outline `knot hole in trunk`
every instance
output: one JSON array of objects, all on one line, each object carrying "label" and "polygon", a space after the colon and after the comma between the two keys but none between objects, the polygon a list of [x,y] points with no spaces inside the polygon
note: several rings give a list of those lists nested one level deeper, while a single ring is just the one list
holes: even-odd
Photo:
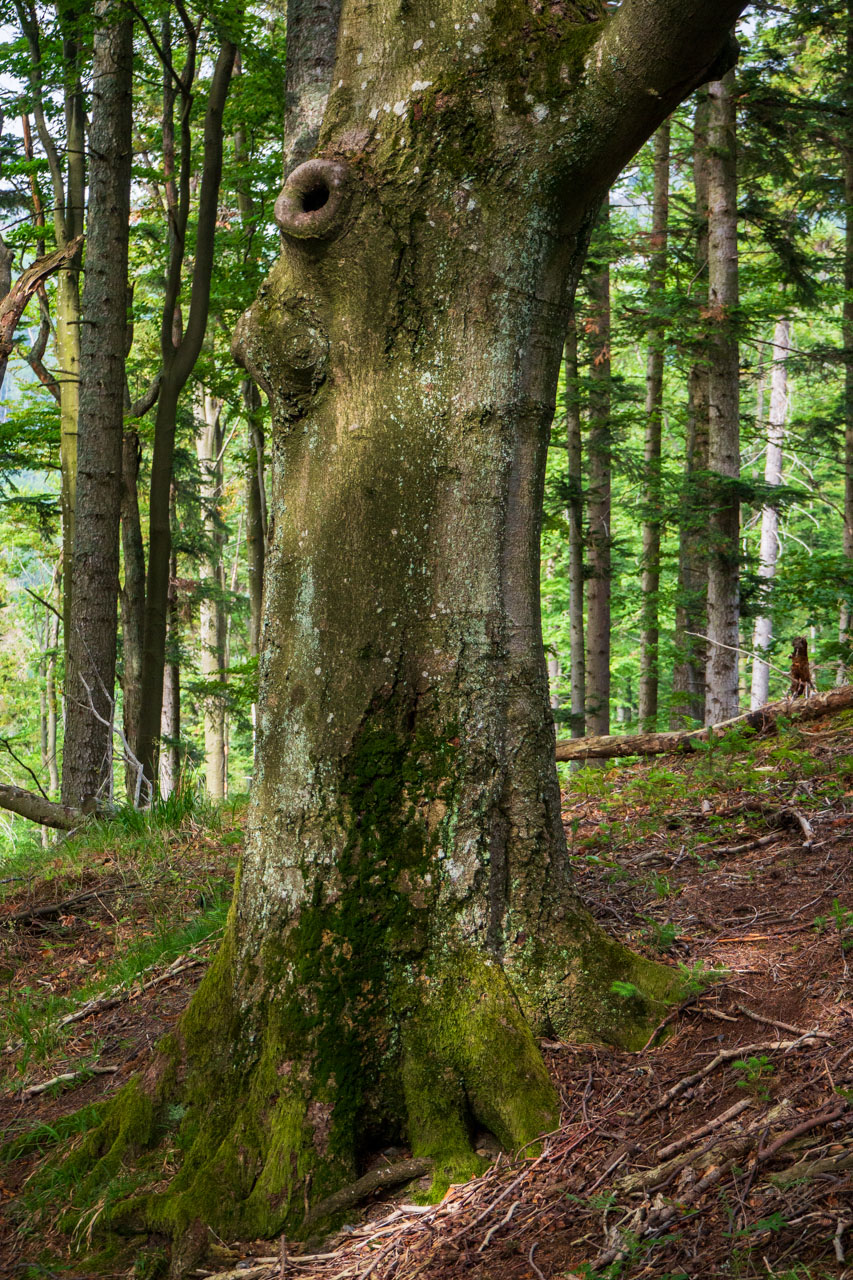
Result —
[{"label": "knot hole in trunk", "polygon": [[289,175],[275,205],[276,221],[284,234],[302,239],[324,239],[340,227],[348,193],[350,170],[345,164],[323,159],[314,159],[301,164]]}]

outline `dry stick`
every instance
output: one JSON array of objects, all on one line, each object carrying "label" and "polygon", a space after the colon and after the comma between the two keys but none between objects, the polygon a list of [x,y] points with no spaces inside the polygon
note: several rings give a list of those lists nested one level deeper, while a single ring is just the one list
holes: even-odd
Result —
[{"label": "dry stick", "polygon": [[846,1100],[839,1103],[831,1108],[811,1117],[780,1136],[767,1148],[758,1152],[758,1160],[762,1162],[767,1161],[782,1148],[797,1137],[814,1129],[833,1122],[841,1117],[847,1106]]},{"label": "dry stick", "polygon": [[780,1051],[787,1051],[809,1040],[822,1038],[810,1031],[798,1040],[790,1041],[760,1042],[720,1051],[710,1063],[691,1075],[681,1079],[658,1100],[639,1115],[635,1114],[632,1119],[641,1123],[658,1111],[663,1109],[680,1094],[705,1078],[720,1066],[745,1055],[771,1050]]},{"label": "dry stick", "polygon": [[77,905],[94,897],[122,891],[139,887],[139,881],[133,881],[126,884],[104,887],[76,894],[52,904],[46,904],[39,907],[21,909],[7,916],[3,917],[0,923],[4,925],[18,922],[48,918],[64,913],[66,908]]},{"label": "dry stick", "polygon": [[60,1074],[42,1083],[25,1088],[21,1093],[22,1098],[34,1097],[43,1093],[55,1085],[69,1083],[74,1081],[87,1079],[94,1075],[116,1074],[119,1070],[118,1066],[93,1066],[77,1071]]},{"label": "dry stick", "polygon": [[832,1039],[831,1034],[817,1030],[809,1031],[768,1016],[760,1014],[747,1008],[744,1004],[737,1002],[735,1007],[746,1016],[759,1023],[787,1031],[799,1037],[812,1035],[817,1038]]},{"label": "dry stick", "polygon": [[546,1279],[543,1273],[533,1261],[533,1256],[535,1251],[538,1247],[539,1242],[535,1241],[531,1247],[528,1256],[528,1263],[534,1272],[538,1280],[546,1280]]},{"label": "dry stick", "polygon": [[657,1156],[660,1161],[665,1160],[688,1148],[693,1142],[706,1136],[730,1120],[735,1118],[752,1105],[752,1099],[746,1098],[739,1101],[712,1120],[701,1126],[682,1138],[659,1149]]},{"label": "dry stick", "polygon": [[361,1178],[326,1197],[313,1206],[305,1219],[304,1225],[310,1225],[319,1220],[353,1207],[365,1199],[376,1190],[396,1186],[428,1173],[432,1168],[432,1160],[416,1158],[402,1161],[370,1171]]}]

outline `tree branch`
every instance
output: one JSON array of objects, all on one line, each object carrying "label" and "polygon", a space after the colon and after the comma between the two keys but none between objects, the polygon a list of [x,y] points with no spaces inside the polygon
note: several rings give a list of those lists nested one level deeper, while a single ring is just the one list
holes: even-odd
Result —
[{"label": "tree branch", "polygon": [[86,817],[81,810],[49,801],[40,796],[16,787],[0,784],[0,806],[38,824],[61,830],[70,830],[82,824]]},{"label": "tree branch", "polygon": [[583,759],[605,759],[620,756],[652,756],[693,750],[694,744],[711,741],[736,725],[759,732],[773,732],[780,716],[808,720],[853,707],[853,685],[848,684],[808,699],[786,698],[705,729],[642,734],[606,735],[558,741],[556,745],[556,759],[560,762]]},{"label": "tree branch", "polygon": [[76,255],[84,241],[81,235],[45,257],[39,259],[23,272],[0,304],[0,384],[2,382],[9,356],[14,347],[14,334],[23,312],[32,296],[50,275],[67,265]]}]

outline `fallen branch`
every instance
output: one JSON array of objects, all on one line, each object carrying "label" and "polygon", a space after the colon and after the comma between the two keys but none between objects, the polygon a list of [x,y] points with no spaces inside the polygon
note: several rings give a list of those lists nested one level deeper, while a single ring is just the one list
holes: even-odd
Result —
[{"label": "fallen branch", "polygon": [[353,1208],[378,1190],[396,1186],[428,1173],[432,1168],[432,1161],[428,1159],[408,1159],[370,1171],[356,1181],[324,1198],[311,1208],[304,1221],[304,1227],[320,1220]]},{"label": "fallen branch", "polygon": [[92,1066],[73,1072],[63,1073],[41,1083],[24,1089],[21,1093],[21,1098],[28,1098],[40,1095],[56,1085],[88,1080],[92,1075],[104,1075],[117,1073],[119,1069],[117,1066]]},{"label": "fallen branch", "polygon": [[24,908],[2,918],[0,924],[6,925],[14,923],[32,922],[65,914],[68,908],[78,906],[84,902],[101,896],[139,887],[139,881],[135,881],[122,884],[98,888],[73,895],[57,902],[30,908]]},{"label": "fallen branch", "polygon": [[607,735],[557,741],[556,760],[605,759],[620,756],[673,754],[693,750],[696,744],[711,741],[734,726],[752,729],[758,733],[773,732],[780,717],[808,720],[853,707],[853,685],[848,684],[807,699],[786,698],[710,727],[692,730],[620,735]]},{"label": "fallen branch", "polygon": [[79,809],[50,801],[36,794],[10,785],[0,784],[0,806],[38,824],[61,830],[72,830],[86,821],[87,815]]}]

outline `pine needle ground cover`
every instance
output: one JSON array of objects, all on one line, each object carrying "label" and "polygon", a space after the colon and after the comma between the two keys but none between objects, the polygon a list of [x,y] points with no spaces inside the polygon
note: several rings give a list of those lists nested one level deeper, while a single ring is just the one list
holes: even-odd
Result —
[{"label": "pine needle ground cover", "polygon": [[[490,1134],[478,1135],[478,1147],[492,1162],[483,1176],[451,1189],[438,1205],[421,1205],[417,1181],[390,1194],[382,1188],[381,1168],[406,1160],[407,1150],[380,1151],[365,1170],[376,1188],[338,1236],[297,1246],[287,1241],[212,1241],[201,1276],[231,1272],[258,1280],[276,1277],[519,1280],[597,1275],[612,1280],[750,1276],[817,1280],[841,1274],[853,1246],[851,975],[853,960],[853,718],[846,712],[764,740],[739,734],[689,758],[565,772],[564,818],[579,890],[596,917],[629,945],[681,968],[684,994],[640,1053],[546,1040],[541,1047],[564,1104],[561,1124],[537,1154],[498,1151]],[[98,1116],[98,1104],[147,1063],[152,1046],[186,1006],[215,944],[241,831],[229,811],[211,810],[202,821],[186,813],[177,825],[79,836],[40,853],[36,870],[2,870],[4,1024],[0,1256],[3,1275],[166,1275],[169,1246],[155,1237],[111,1238],[98,1231],[99,1204],[76,1204],[75,1189],[45,1175],[63,1144],[73,1145]],[[155,1185],[171,1172],[169,1164],[135,1173]]]}]

